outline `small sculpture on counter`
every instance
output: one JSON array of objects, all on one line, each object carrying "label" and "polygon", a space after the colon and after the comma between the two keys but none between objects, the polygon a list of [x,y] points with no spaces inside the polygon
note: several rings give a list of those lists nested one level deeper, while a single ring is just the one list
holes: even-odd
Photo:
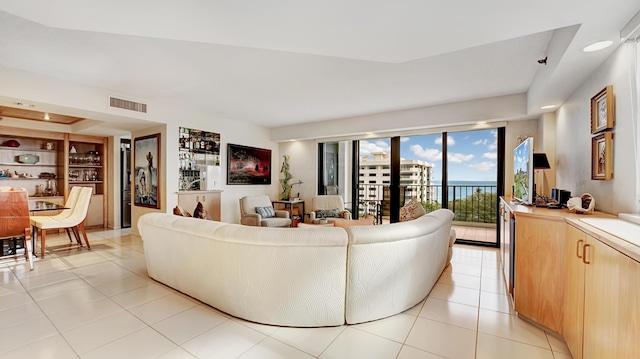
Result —
[{"label": "small sculpture on counter", "polygon": [[595,200],[592,195],[588,194],[589,193],[585,193],[580,197],[574,197],[570,198],[567,202],[567,207],[570,211],[574,211],[577,213],[593,213],[595,209]]}]

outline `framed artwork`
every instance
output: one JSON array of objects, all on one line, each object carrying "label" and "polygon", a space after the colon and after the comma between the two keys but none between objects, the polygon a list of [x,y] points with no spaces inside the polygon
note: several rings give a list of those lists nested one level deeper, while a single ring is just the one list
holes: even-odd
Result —
[{"label": "framed artwork", "polygon": [[160,183],[158,165],[160,162],[160,133],[134,138],[134,151],[133,155],[135,172],[134,173],[135,182],[134,189],[134,205],[160,209],[160,204],[158,190]]},{"label": "framed artwork", "polygon": [[615,120],[614,117],[614,109],[613,88],[610,84],[603,89],[591,99],[591,133],[594,134],[606,130],[613,129]]},{"label": "framed artwork", "polygon": [[613,133],[610,131],[606,131],[592,138],[592,180],[610,180],[613,176],[613,158],[612,154],[613,150],[612,141],[613,143]]},{"label": "framed artwork", "polygon": [[228,157],[227,184],[231,185],[236,184],[252,184],[271,185],[271,150],[238,145],[234,144],[228,144],[227,155]]}]

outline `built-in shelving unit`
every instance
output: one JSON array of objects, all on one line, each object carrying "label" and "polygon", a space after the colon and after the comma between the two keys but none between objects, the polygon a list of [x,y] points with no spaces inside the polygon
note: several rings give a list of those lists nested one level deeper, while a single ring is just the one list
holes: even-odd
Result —
[{"label": "built-in shelving unit", "polygon": [[[93,187],[93,194],[85,226],[102,227],[106,225],[107,201],[107,138],[92,136],[6,127],[0,126],[0,186],[25,188],[31,197],[61,204],[65,202],[70,190],[74,186]],[[19,157],[24,155],[30,155],[27,160],[35,163],[21,163]]]}]

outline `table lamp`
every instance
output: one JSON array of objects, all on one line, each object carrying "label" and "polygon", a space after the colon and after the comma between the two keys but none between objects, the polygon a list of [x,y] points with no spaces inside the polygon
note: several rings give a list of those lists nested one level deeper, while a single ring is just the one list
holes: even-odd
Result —
[{"label": "table lamp", "polygon": [[[542,170],[551,168],[548,159],[546,155],[546,153],[534,153],[533,156],[533,164],[534,170],[538,170],[540,169]],[[535,191],[535,183],[534,185],[534,192],[537,196],[537,191]],[[544,175],[543,177],[543,183],[544,181]]]}]

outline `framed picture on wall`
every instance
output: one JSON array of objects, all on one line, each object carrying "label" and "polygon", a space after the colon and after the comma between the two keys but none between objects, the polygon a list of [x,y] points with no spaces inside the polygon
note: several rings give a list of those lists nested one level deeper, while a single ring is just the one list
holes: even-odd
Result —
[{"label": "framed picture on wall", "polygon": [[615,121],[614,116],[614,109],[613,88],[610,84],[603,89],[591,99],[591,133],[594,134],[606,130],[613,129]]},{"label": "framed picture on wall", "polygon": [[613,158],[612,154],[613,150],[613,133],[610,131],[606,131],[592,138],[592,180],[610,180],[613,176]]},{"label": "framed picture on wall", "polygon": [[134,138],[134,152],[133,154],[135,171],[134,176],[135,183],[134,188],[134,205],[138,206],[154,208],[160,208],[159,193],[160,180],[159,176],[158,165],[160,162],[160,133]]},{"label": "framed picture on wall", "polygon": [[227,184],[256,184],[271,185],[271,150],[238,145],[232,144],[228,144],[228,148],[227,152],[228,158]]}]

